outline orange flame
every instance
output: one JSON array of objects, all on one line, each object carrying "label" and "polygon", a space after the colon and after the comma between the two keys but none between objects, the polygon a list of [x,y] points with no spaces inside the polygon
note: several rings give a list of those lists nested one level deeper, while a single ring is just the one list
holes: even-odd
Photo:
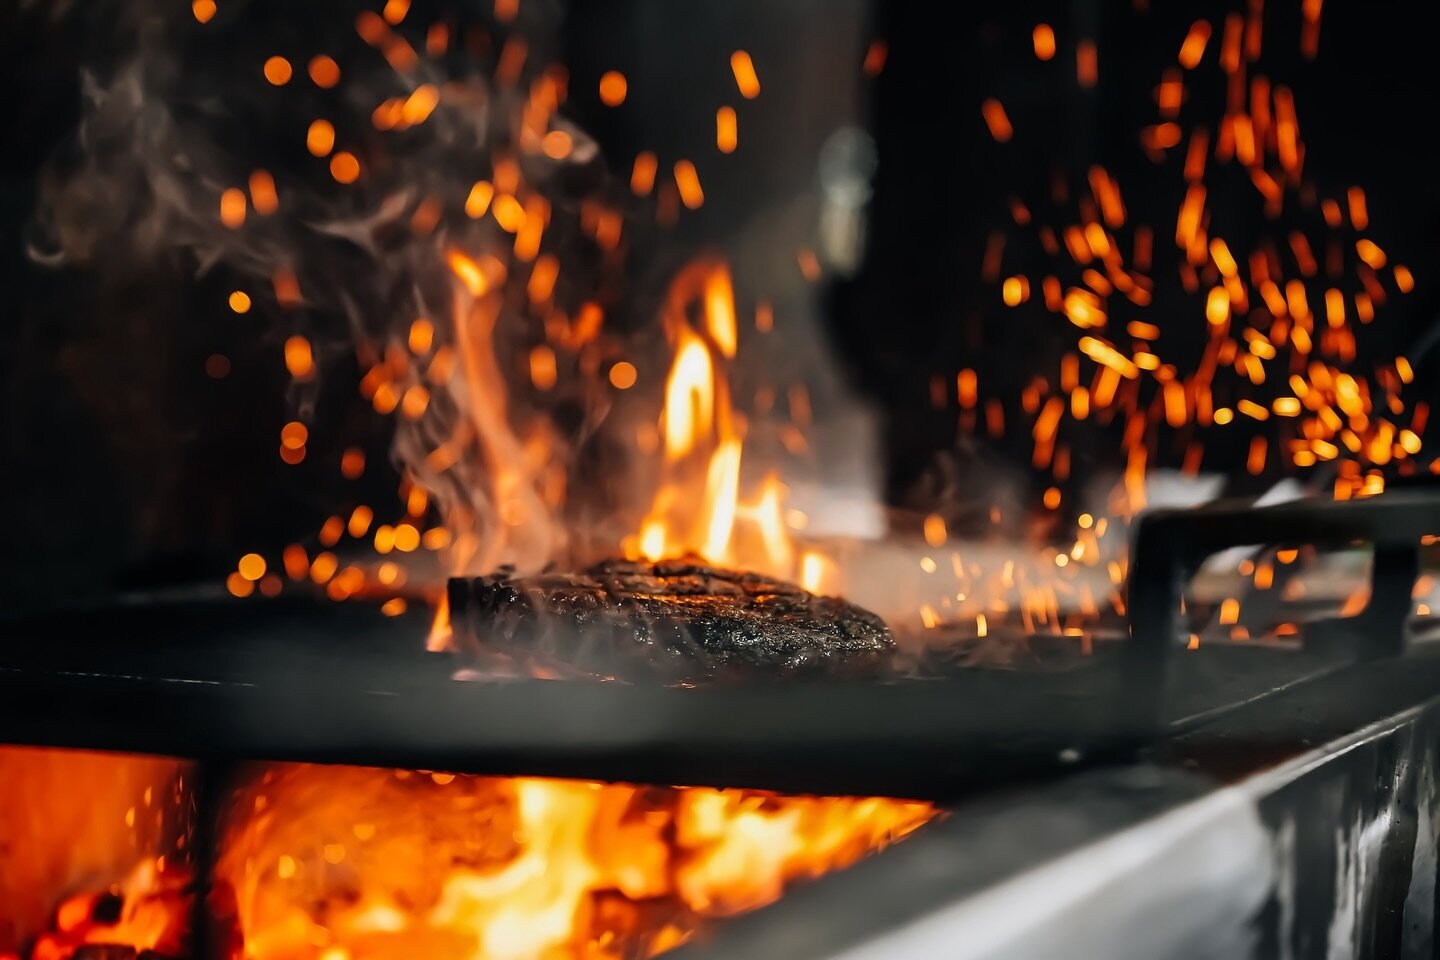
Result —
[{"label": "orange flame", "polygon": [[[494,343],[494,329],[503,307],[499,295],[507,275],[506,265],[491,255],[475,258],[453,248],[446,251],[445,260],[457,282],[452,310],[454,344],[464,376],[450,381],[450,390],[460,414],[449,439],[430,455],[475,445],[475,462],[484,473],[467,481],[480,489],[467,490],[473,500],[446,499],[439,504],[453,533],[451,562],[458,571],[487,572],[505,561],[525,570],[537,569],[553,557],[565,538],[556,516],[557,502],[564,492],[555,490],[552,481],[556,444],[543,423],[527,423],[524,429],[511,422],[509,400]],[[537,385],[554,382],[554,353],[535,356]],[[429,391],[417,384],[405,392],[416,397],[410,416],[416,419],[429,405]],[[446,484],[428,484],[432,495],[447,489]],[[432,644],[440,633],[432,632]]]},{"label": "orange flame", "polygon": [[680,459],[694,450],[700,431],[713,425],[715,404],[714,371],[710,349],[696,334],[684,326],[680,332],[674,361],[667,383],[664,418],[666,455],[671,459]]},{"label": "orange flame", "polygon": [[685,940],[705,919],[743,912],[775,900],[789,883],[841,867],[917,828],[935,814],[930,804],[885,799],[781,797],[749,791],[639,787],[559,780],[494,778],[298,765],[272,768],[236,795],[217,868],[218,879],[236,894],[235,908],[246,956],[255,960],[356,957],[499,958],[652,956]]},{"label": "orange flame", "polygon": [[[667,380],[662,421],[666,471],[648,514],[625,546],[628,555],[652,560],[692,555],[717,564],[738,565],[783,577],[795,576],[794,551],[784,520],[784,486],[774,474],[767,476],[751,499],[742,499],[743,420],[732,408],[727,366],[738,353],[738,329],[733,282],[728,268],[719,261],[702,260],[684,269],[672,283],[664,322],[675,349]],[[698,328],[689,321],[690,309],[699,306]]]}]

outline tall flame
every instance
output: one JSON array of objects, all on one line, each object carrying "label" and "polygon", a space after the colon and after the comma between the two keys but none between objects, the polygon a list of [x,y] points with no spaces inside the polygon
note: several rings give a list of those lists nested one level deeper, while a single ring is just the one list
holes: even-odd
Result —
[{"label": "tall flame", "polygon": [[681,459],[694,450],[702,434],[713,425],[715,405],[715,371],[709,346],[687,326],[681,326],[674,363],[667,379],[664,420],[666,456],[672,460]]},{"label": "tall flame", "polygon": [[[734,288],[729,269],[723,262],[703,258],[684,269],[672,283],[663,320],[675,352],[667,378],[662,418],[665,464],[661,483],[637,534],[626,541],[627,554],[651,560],[693,555],[715,564],[739,565],[787,578],[794,574],[794,550],[783,519],[784,488],[776,474],[768,474],[751,500],[741,500],[744,419],[732,408],[728,369],[739,348]],[[690,322],[693,309],[699,312],[698,325]]]}]

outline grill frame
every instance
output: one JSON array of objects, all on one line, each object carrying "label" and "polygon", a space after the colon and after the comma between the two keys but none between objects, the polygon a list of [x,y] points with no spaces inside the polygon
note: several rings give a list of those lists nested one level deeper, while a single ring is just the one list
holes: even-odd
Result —
[{"label": "grill frame", "polygon": [[686,689],[574,680],[455,681],[456,660],[419,649],[423,626],[414,620],[399,640],[395,622],[359,606],[279,601],[149,605],[71,618],[67,637],[56,637],[53,623],[10,624],[0,635],[0,742],[169,755],[217,763],[262,760],[357,764],[500,775],[526,775],[943,800],[1005,782],[1052,776],[1083,764],[1121,759],[1240,703],[1340,669],[1354,658],[1299,650],[1209,648],[1187,654],[1187,668],[1171,681],[1158,722],[1127,710],[1122,643],[1074,669],[1032,676],[1018,670],[969,668],[950,677],[885,683],[804,681]]},{"label": "grill frame", "polygon": [[839,873],[822,877],[754,913],[732,919],[672,956],[677,960],[711,960],[738,955],[760,960],[904,960],[944,956],[967,960],[1063,955],[1125,959],[1295,956],[1430,957],[1439,934],[1435,896],[1440,868],[1434,837],[1440,806],[1440,650],[1345,670],[1251,703],[1167,742],[1136,761],[961,802],[910,838]]},{"label": "grill frame", "polygon": [[[1075,669],[1046,673],[970,668],[936,680],[765,683],[683,689],[585,681],[458,680],[454,657],[421,650],[422,618],[383,619],[374,608],[290,599],[149,601],[0,625],[0,742],[170,755],[200,761],[196,853],[203,873],[222,792],[237,761],[301,761],[457,771],[933,799],[948,805],[950,817],[870,860],[794,892],[770,908],[721,926],[714,939],[675,956],[916,956],[915,923],[940,924],[947,938],[983,945],[973,924],[1019,877],[1055,875],[1113,843],[1151,851],[1144,868],[1109,875],[1136,890],[1173,890],[1177,877],[1163,867],[1198,836],[1231,845],[1236,856],[1215,864],[1239,883],[1266,862],[1342,864],[1362,855],[1360,834],[1385,829],[1384,862],[1414,878],[1440,868],[1412,835],[1418,818],[1440,816],[1440,654],[1409,652],[1402,627],[1417,561],[1415,531],[1440,524],[1440,498],[1409,495],[1356,504],[1305,504],[1253,511],[1230,504],[1147,517],[1138,532],[1131,635]],[[1376,544],[1371,605],[1361,617],[1312,625],[1321,640],[1295,649],[1211,646],[1185,654],[1187,670],[1173,670],[1178,590],[1206,554],[1255,539],[1343,544],[1359,539]],[[1304,917],[1276,929],[1270,909],[1278,880],[1267,875],[1268,899],[1226,900],[1211,924],[1163,930],[1165,955],[1180,956],[1197,929],[1233,935],[1242,948],[1252,927],[1273,942],[1324,943],[1342,903],[1306,880]],[[1388,950],[1434,926],[1433,908],[1401,933],[1390,921],[1414,898],[1392,878],[1355,894],[1365,913],[1353,936]],[[1350,833],[1306,835],[1303,852],[1284,847],[1302,817],[1339,809],[1357,824]],[[1006,928],[1019,937],[1070,937],[1055,912]],[[1127,931],[1140,917],[1098,900],[1091,909],[1110,931]],[[1097,941],[1106,956],[1155,940]],[[1194,823],[1199,834],[1161,830],[1178,817]],[[1244,930],[1224,926],[1234,916],[1248,916]]]},{"label": "grill frame", "polygon": [[[422,617],[393,621],[362,605],[295,598],[141,603],[0,625],[0,742],[163,754],[212,761],[287,760],[641,782],[944,799],[1007,781],[1054,775],[1081,763],[1120,760],[1255,700],[1369,660],[1401,653],[1417,559],[1416,530],[1440,525],[1440,495],[1408,490],[1363,502],[1308,501],[1258,509],[1231,503],[1145,515],[1138,526],[1130,591],[1131,631],[1070,669],[1043,671],[968,667],[929,679],[762,682],[679,688],[581,680],[456,680],[459,660],[421,649]],[[1179,591],[1204,557],[1221,548],[1258,540],[1343,544],[1359,539],[1376,544],[1371,603],[1360,618],[1307,624],[1307,642],[1298,650],[1211,647],[1186,653],[1186,670],[1172,670],[1179,639]]]}]

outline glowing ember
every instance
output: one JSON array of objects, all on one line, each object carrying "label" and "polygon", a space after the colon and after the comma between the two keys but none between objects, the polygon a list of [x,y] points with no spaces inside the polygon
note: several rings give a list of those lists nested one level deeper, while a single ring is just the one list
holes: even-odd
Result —
[{"label": "glowing ember", "polygon": [[622,105],[627,95],[628,89],[628,83],[624,75],[617,71],[608,71],[600,77],[599,88],[600,100],[608,106],[615,107]]},{"label": "glowing ember", "polygon": [[131,947],[163,957],[183,957],[193,903],[193,878],[187,869],[167,865],[163,858],[141,862],[123,881],[101,893],[81,893],[67,899],[57,909],[54,931],[40,936],[31,953],[31,960],[66,960],[87,944]]},{"label": "glowing ember", "polygon": [[193,799],[186,784],[193,781],[189,763],[145,757],[0,746],[0,781],[11,786],[0,795],[0,958],[26,951],[33,960],[65,960],[86,944],[154,950],[159,956],[182,957],[194,909],[194,881],[187,860]]}]

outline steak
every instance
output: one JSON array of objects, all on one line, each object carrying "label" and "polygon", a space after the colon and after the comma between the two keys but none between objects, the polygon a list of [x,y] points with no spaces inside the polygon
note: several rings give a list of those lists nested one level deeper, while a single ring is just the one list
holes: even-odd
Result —
[{"label": "steak", "polygon": [[448,597],[457,645],[484,669],[509,667],[525,674],[586,675],[636,682],[689,683],[731,679],[872,675],[884,667],[895,649],[890,631],[878,616],[837,598],[816,596],[795,585],[753,573],[718,569],[683,560],[655,563],[608,560],[582,572],[516,577],[504,570],[493,576],[451,579]]}]

